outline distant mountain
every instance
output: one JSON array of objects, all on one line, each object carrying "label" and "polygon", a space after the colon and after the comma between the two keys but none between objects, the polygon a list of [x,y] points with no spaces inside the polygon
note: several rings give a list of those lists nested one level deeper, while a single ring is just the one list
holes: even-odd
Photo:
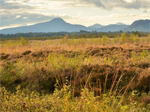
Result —
[{"label": "distant mountain", "polygon": [[39,23],[34,25],[26,26],[11,28],[4,29],[0,30],[0,33],[5,34],[10,34],[21,33],[36,32],[64,32],[62,31],[67,32],[79,32],[81,30],[90,31],[93,29],[84,26],[82,25],[76,25],[65,22],[63,19],[59,18],[56,18],[52,20],[47,22]]},{"label": "distant mountain", "polygon": [[96,31],[101,32],[109,32],[110,31],[111,32],[120,31],[120,30],[125,28],[129,25],[119,25],[114,24],[110,25],[104,26],[96,30]]},{"label": "distant mountain", "polygon": [[103,27],[103,25],[97,24],[98,23],[95,24],[88,27],[90,28],[97,29]]},{"label": "distant mountain", "polygon": [[129,26],[128,27],[123,29],[123,31],[137,31],[146,32],[150,32],[150,19],[145,19],[147,20],[139,20],[135,21]]},{"label": "distant mountain", "polygon": [[126,24],[119,22],[114,25],[126,25]]},{"label": "distant mountain", "polygon": [[83,26],[84,25],[71,24],[64,21],[64,20],[60,18],[56,18],[52,20],[47,22],[39,23],[34,25],[26,26],[11,28],[4,29],[0,30],[0,33],[3,34],[10,34],[21,33],[38,32],[45,32],[43,33],[52,32],[79,32],[80,30],[89,31],[106,32],[113,32],[122,30],[123,31],[135,31],[150,32],[150,20],[139,20],[134,22],[130,25],[127,25],[123,23],[119,23],[107,25],[108,26],[103,26],[99,24],[95,24],[91,26],[87,27]]}]

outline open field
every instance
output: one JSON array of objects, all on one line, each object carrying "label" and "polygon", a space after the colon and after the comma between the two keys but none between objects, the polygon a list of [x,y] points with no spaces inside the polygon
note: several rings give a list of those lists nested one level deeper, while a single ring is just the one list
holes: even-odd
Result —
[{"label": "open field", "polygon": [[150,75],[150,37],[135,37],[125,38],[123,35],[119,38],[109,38],[104,36],[101,38],[96,38],[88,39],[84,38],[78,39],[68,39],[66,35],[63,39],[47,40],[40,41],[38,40],[25,40],[23,37],[19,40],[13,40],[1,41],[1,46],[0,55],[1,59],[0,63],[1,67],[0,69],[1,75],[0,74],[1,90],[1,99],[0,110],[5,111],[38,111],[43,112],[47,111],[84,112],[111,112],[127,112],[133,111],[148,112],[149,110],[150,102],[149,91],[150,85],[149,81]]}]

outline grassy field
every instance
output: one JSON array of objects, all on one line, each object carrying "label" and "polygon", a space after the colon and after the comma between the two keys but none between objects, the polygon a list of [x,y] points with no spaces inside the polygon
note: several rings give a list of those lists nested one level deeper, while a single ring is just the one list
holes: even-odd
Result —
[{"label": "grassy field", "polygon": [[148,112],[150,109],[150,94],[149,90],[150,86],[149,80],[150,76],[150,37],[136,37],[135,35],[131,35],[131,37],[126,37],[123,32],[122,37],[110,38],[104,36],[101,38],[94,38],[68,39],[66,35],[63,39],[47,40],[27,40],[23,38],[19,40],[13,40],[1,41],[1,46],[0,55],[1,59],[0,64],[1,65],[0,72],[1,92],[0,96],[1,100],[0,109],[2,111],[17,111],[44,112],[48,111],[61,112],[132,112]]}]

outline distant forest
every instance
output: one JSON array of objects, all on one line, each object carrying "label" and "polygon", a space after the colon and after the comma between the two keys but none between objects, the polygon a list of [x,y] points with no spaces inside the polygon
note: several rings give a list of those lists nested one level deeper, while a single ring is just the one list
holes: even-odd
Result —
[{"label": "distant forest", "polygon": [[[109,36],[107,37],[112,38],[117,37],[121,35],[121,33],[123,33],[122,31],[118,32],[89,32],[80,30],[82,31],[78,32],[71,32],[73,33],[65,32],[53,32],[45,33],[41,32],[35,33],[31,32],[27,33],[23,33],[9,34],[0,34],[0,38],[1,40],[6,39],[19,39],[21,37],[28,38],[30,40],[38,40],[53,39],[60,39],[67,35],[69,39],[70,38],[74,38],[72,39],[77,38],[99,38],[103,36],[104,35]],[[147,37],[149,33],[145,33],[136,31],[137,32],[126,32],[126,35],[129,36],[132,34],[138,35],[138,37]]]}]

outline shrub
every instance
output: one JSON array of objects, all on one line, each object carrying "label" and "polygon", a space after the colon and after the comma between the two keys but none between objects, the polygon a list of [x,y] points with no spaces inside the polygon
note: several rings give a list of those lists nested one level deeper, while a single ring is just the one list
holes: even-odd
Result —
[{"label": "shrub", "polygon": [[62,44],[65,44],[68,40],[68,35],[67,35],[63,37],[61,41]]},{"label": "shrub", "polygon": [[21,36],[20,39],[20,43],[19,44],[23,46],[24,45],[26,45],[30,42],[28,41],[24,38]]},{"label": "shrub", "polygon": [[120,43],[123,44],[127,42],[127,37],[125,31],[123,34],[122,32],[120,39]]},{"label": "shrub", "polygon": [[104,45],[109,43],[109,39],[107,35],[106,37],[105,34],[102,38],[102,41],[103,45]]},{"label": "shrub", "polygon": [[64,86],[61,90],[57,90],[57,85],[55,91],[51,96],[50,94],[44,95],[45,94],[40,95],[36,92],[32,91],[31,93],[26,92],[29,90],[25,90],[21,91],[19,85],[16,89],[16,91],[14,94],[8,91],[4,88],[0,88],[0,95],[1,99],[0,110],[4,112],[9,111],[18,111],[25,112],[29,111],[34,112],[43,112],[47,111],[58,112],[72,112],[70,111],[79,112],[88,112],[86,111],[93,112],[107,112],[105,111],[119,112],[142,111],[147,112],[149,109],[149,105],[145,106],[144,105],[143,103],[139,102],[137,102],[137,98],[141,99],[142,102],[144,100],[137,96],[138,95],[136,91],[132,91],[131,95],[127,96],[126,97],[122,95],[116,96],[113,95],[108,93],[100,96],[95,97],[93,92],[88,90],[87,88],[82,89],[81,96],[82,97],[73,97],[71,93],[71,86],[69,85],[64,85]]}]

